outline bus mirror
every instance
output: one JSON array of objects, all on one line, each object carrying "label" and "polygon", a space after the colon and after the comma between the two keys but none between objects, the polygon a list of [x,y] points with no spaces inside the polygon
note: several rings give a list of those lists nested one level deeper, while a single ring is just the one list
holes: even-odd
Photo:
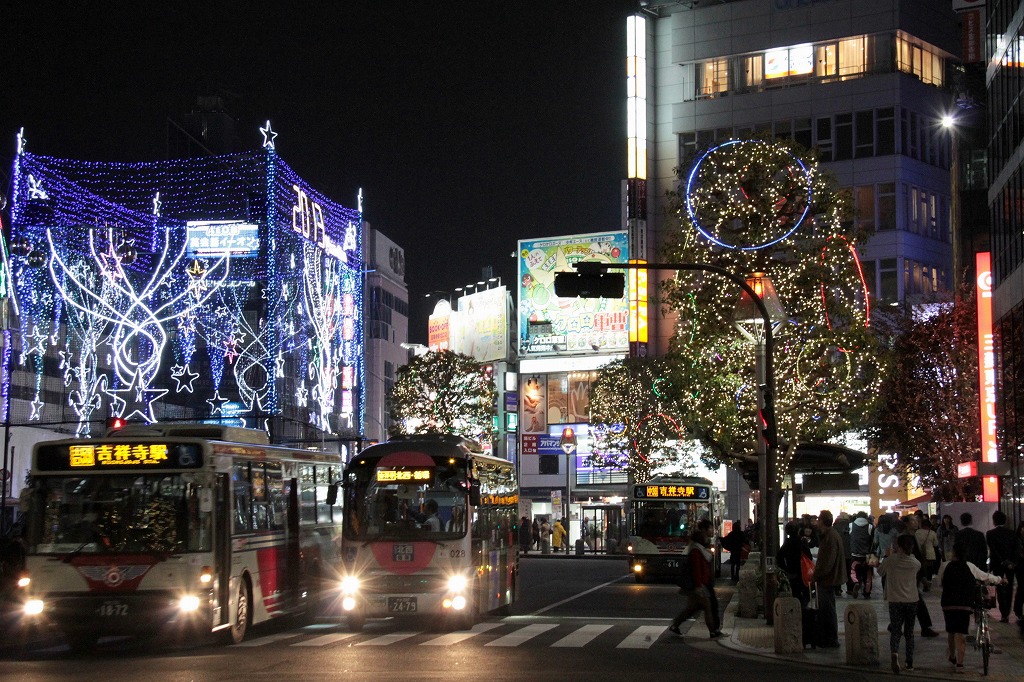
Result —
[{"label": "bus mirror", "polygon": [[338,496],[338,487],[339,487],[337,483],[333,483],[328,486],[326,502],[327,502],[328,506],[333,506],[336,504]]},{"label": "bus mirror", "polygon": [[213,500],[212,489],[208,488],[201,488],[199,491],[199,509],[200,513],[208,514],[213,511]]},{"label": "bus mirror", "polygon": [[475,507],[480,505],[481,501],[481,495],[480,484],[478,480],[473,480],[470,482],[469,497],[470,505]]}]

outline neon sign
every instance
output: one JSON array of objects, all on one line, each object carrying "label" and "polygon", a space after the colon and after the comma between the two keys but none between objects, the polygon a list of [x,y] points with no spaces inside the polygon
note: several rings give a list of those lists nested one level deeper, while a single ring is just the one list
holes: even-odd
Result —
[{"label": "neon sign", "polygon": [[[991,257],[989,252],[976,253],[976,298],[978,305],[978,336],[979,390],[982,462],[998,462],[998,444],[996,434],[996,390],[994,338],[992,320],[992,286]],[[997,502],[999,498],[998,476],[984,476],[983,481],[983,502]]]}]

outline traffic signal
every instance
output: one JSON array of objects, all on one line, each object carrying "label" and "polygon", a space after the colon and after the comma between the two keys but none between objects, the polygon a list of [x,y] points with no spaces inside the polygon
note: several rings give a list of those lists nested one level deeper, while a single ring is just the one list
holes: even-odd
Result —
[{"label": "traffic signal", "polygon": [[621,273],[593,272],[557,272],[554,277],[555,296],[562,298],[606,298],[619,299],[623,297],[625,288],[625,275]]},{"label": "traffic signal", "polygon": [[772,393],[765,390],[763,393],[763,405],[760,409],[758,415],[759,437],[762,438],[767,445],[772,448],[777,446],[777,433],[774,409],[774,397]]}]

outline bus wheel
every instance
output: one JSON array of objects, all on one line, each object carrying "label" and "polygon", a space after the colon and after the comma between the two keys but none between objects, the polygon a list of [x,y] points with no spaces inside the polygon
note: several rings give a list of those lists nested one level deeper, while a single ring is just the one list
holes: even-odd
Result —
[{"label": "bus wheel", "polygon": [[350,614],[347,618],[347,625],[350,632],[357,633],[361,632],[365,625],[365,617],[360,615]]},{"label": "bus wheel", "polygon": [[251,599],[246,580],[240,577],[236,601],[236,605],[235,618],[229,630],[232,644],[239,644],[245,639],[250,621],[251,615]]}]

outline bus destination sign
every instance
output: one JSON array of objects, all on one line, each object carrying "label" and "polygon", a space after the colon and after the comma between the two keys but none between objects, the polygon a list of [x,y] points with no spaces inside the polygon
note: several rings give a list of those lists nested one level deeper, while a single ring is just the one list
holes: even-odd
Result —
[{"label": "bus destination sign", "polygon": [[376,470],[376,481],[379,483],[419,483],[430,484],[433,477],[433,470],[428,468],[394,467],[378,467]]},{"label": "bus destination sign", "polygon": [[702,485],[667,485],[663,484],[655,485],[634,485],[634,498],[639,499],[663,499],[696,500],[710,500],[710,487]]},{"label": "bus destination sign", "polygon": [[39,471],[125,470],[199,468],[203,465],[202,445],[195,443],[151,442],[137,442],[128,441],[113,443],[39,444],[35,462]]}]

